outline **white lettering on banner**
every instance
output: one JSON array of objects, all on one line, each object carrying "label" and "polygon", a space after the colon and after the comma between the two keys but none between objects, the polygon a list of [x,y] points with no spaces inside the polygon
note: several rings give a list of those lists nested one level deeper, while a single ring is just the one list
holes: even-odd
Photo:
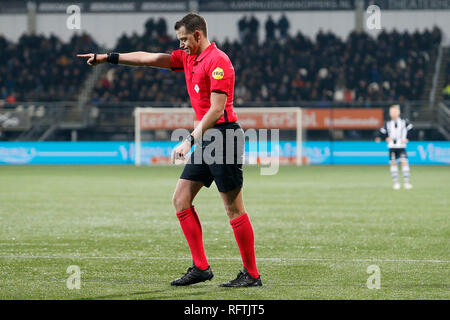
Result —
[{"label": "white lettering on banner", "polygon": [[0,116],[0,123],[1,127],[5,128],[12,127],[16,127],[20,124],[20,120],[16,117],[8,118],[1,118],[1,114]]},{"label": "white lettering on banner", "polygon": [[304,113],[302,118],[303,124],[305,128],[308,127],[314,127],[318,126],[317,120],[316,117],[316,113],[314,112],[310,112],[312,113]]},{"label": "white lettering on banner", "polygon": [[276,128],[291,127],[295,127],[296,125],[296,115],[294,114],[282,113],[284,114],[279,114],[273,113],[275,114],[265,113],[267,114],[263,114],[263,126],[269,128]]},{"label": "white lettering on banner", "polygon": [[142,3],[141,10],[142,11],[188,11],[187,6],[186,8],[186,3],[182,2],[169,2],[169,3],[161,1],[155,2],[151,1],[153,2],[146,2]]},{"label": "white lettering on banner", "polygon": [[257,123],[256,119],[248,117],[249,118],[242,118],[244,119],[239,118],[239,120],[238,120],[242,127],[248,128],[252,128],[256,127]]},{"label": "white lettering on banner", "polygon": [[30,162],[36,155],[36,149],[34,148],[26,148],[22,147],[6,148],[0,147],[0,157],[2,162],[14,164],[25,164]]},{"label": "white lettering on banner", "polygon": [[324,122],[326,126],[356,126],[354,127],[363,126],[375,126],[380,125],[380,123],[378,119],[372,117],[368,118],[357,118],[341,117],[337,117],[333,119],[329,117],[325,117]]},{"label": "white lettering on banner", "polygon": [[428,161],[447,164],[450,164],[450,148],[444,148],[436,146],[432,143],[428,143],[426,147],[426,149],[424,146],[420,145],[418,147],[419,154],[422,160],[426,161],[428,157]]},{"label": "white lettering on banner", "polygon": [[172,129],[179,128],[192,128],[194,124],[194,119],[193,115],[189,114],[159,114],[156,113],[152,114],[142,114],[141,119],[141,126],[143,129],[162,128]]},{"label": "white lettering on banner", "polygon": [[[368,129],[379,128],[382,124],[382,109],[371,110],[351,109],[339,109],[333,110],[320,108],[322,109],[304,109],[302,117],[302,124],[303,128],[312,129],[327,129],[331,126],[350,129]],[[238,121],[243,128],[291,129],[297,128],[297,113],[292,111],[268,112],[254,112],[241,111],[237,108]],[[141,114],[140,121],[142,130],[151,129],[162,129],[193,128],[195,119],[193,112],[160,113],[158,110],[154,112]]]},{"label": "white lettering on banner", "polygon": [[[63,12],[67,10],[67,7],[71,5],[71,3],[67,2],[58,3],[52,2],[40,2],[38,6],[38,11],[41,12]],[[83,7],[83,3],[79,3],[79,7]]]},{"label": "white lettering on banner", "polygon": [[26,117],[23,113],[13,112],[7,112],[3,113],[0,113],[0,127],[7,129],[7,128],[11,128],[26,127]]},{"label": "white lettering on banner", "polygon": [[94,12],[99,11],[116,11],[120,12],[129,11],[136,11],[136,5],[134,2],[126,3],[128,2],[111,3],[93,2],[90,7],[90,11]]},{"label": "white lettering on banner", "polygon": [[120,146],[119,149],[121,155],[123,160],[127,160],[128,158],[128,151],[126,147],[124,146]]}]

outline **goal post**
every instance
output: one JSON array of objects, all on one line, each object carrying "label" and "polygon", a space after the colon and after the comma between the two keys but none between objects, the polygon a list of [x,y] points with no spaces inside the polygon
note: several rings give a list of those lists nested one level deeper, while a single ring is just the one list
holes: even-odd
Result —
[{"label": "goal post", "polygon": [[[168,162],[168,150],[175,144],[164,146],[165,154],[157,154],[159,155],[152,154],[151,143],[156,147],[158,145],[162,146],[162,141],[156,139],[156,134],[149,134],[149,132],[159,133],[158,138],[165,138],[165,143],[169,143],[170,136],[169,132],[178,129],[185,129],[192,130],[196,124],[194,112],[191,108],[144,108],[138,107],[134,109],[135,134],[134,153],[135,165],[139,166],[144,164],[161,163]],[[280,155],[284,160],[280,163],[290,163],[298,165],[302,165],[302,156],[303,124],[302,109],[298,107],[281,108],[276,107],[270,108],[241,108],[239,107],[234,109],[238,117],[238,122],[245,131],[249,129],[261,130],[261,129],[285,131],[287,132],[281,136],[289,140],[282,142],[276,142],[276,147],[281,149],[284,145],[286,150],[282,150]],[[259,157],[257,163],[263,162]]]}]

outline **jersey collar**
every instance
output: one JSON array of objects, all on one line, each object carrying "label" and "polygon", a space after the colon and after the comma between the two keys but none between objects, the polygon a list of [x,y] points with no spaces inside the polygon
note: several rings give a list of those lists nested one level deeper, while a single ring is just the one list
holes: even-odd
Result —
[{"label": "jersey collar", "polygon": [[215,48],[216,48],[216,45],[213,41],[203,52],[194,59],[198,62],[199,62],[206,56]]}]

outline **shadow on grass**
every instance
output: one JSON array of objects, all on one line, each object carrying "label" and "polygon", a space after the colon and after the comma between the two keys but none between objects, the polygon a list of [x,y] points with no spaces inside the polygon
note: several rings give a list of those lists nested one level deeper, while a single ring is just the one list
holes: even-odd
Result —
[{"label": "shadow on grass", "polygon": [[[135,299],[158,300],[170,299],[174,299],[179,295],[185,299],[188,297],[204,295],[206,297],[212,290],[218,287],[215,285],[202,285],[204,286],[189,287],[189,290],[184,290],[188,288],[176,287],[169,287],[166,289],[150,290],[134,292],[126,293],[120,293],[108,295],[91,297],[83,298],[79,300],[82,300],[121,299],[129,299],[127,298]],[[144,297],[138,297],[143,295],[149,295]],[[200,288],[200,291],[195,290]]]}]

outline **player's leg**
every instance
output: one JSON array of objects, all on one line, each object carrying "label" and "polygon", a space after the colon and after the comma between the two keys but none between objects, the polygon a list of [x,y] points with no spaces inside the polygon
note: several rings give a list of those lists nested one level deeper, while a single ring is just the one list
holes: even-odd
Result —
[{"label": "player's leg", "polygon": [[202,270],[206,270],[209,266],[205,253],[202,235],[202,230],[201,223],[195,208],[192,203],[199,190],[204,186],[203,182],[179,179],[173,197],[173,204],[182,229],[189,246],[195,266]]},{"label": "player's leg", "polygon": [[410,175],[410,171],[409,162],[405,150],[403,150],[401,155],[400,160],[402,169],[402,173],[404,185],[405,190],[406,189],[410,189],[413,187],[412,186],[409,181]]},{"label": "player's leg", "polygon": [[245,210],[242,193],[242,188],[239,187],[233,190],[225,192],[220,192],[228,216],[230,220],[230,225],[232,226],[236,241],[238,245],[243,263],[244,271],[239,273],[237,278],[221,285],[225,287],[237,287],[260,286],[262,285],[260,276],[256,265],[254,239],[254,231],[248,215]]},{"label": "player's leg", "polygon": [[173,202],[180,224],[189,246],[193,261],[193,266],[189,268],[187,272],[182,277],[171,282],[172,285],[183,286],[209,280],[213,277],[213,274],[206,257],[204,247],[200,220],[193,204],[193,200],[203,186],[209,187],[212,181],[212,177],[208,177],[207,173],[201,165],[187,164],[177,184],[173,197]]},{"label": "player's leg", "polygon": [[222,199],[227,214],[230,220],[231,221],[245,214],[246,214],[243,199],[243,195],[242,188],[237,188],[227,192],[219,192]]},{"label": "player's leg", "polygon": [[178,212],[185,210],[192,207],[193,200],[200,190],[204,185],[204,183],[200,181],[196,181],[188,180],[180,178],[177,183],[172,199],[172,202],[175,209]]},{"label": "player's leg", "polygon": [[394,184],[393,187],[396,190],[400,189],[400,187],[398,175],[397,153],[396,151],[391,149],[390,152],[390,170],[392,179]]}]

